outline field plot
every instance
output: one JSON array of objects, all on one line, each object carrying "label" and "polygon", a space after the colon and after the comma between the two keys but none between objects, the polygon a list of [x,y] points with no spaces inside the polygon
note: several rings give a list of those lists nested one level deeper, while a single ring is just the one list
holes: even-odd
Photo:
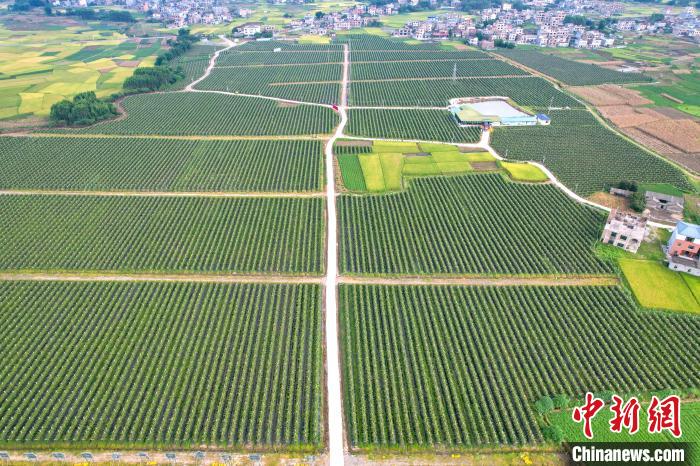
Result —
[{"label": "field plot", "polygon": [[53,445],[71,448],[138,448],[220,446],[319,449],[322,441],[321,386],[322,370],[320,288],[312,285],[19,282],[0,282],[0,347],[4,356],[0,371],[0,445],[18,448]]},{"label": "field plot", "polygon": [[310,274],[322,272],[324,200],[317,198],[296,199],[284,198],[222,198],[59,196],[4,196],[0,205],[0,270],[77,270],[185,272],[298,273]]},{"label": "field plot", "polygon": [[322,141],[260,140],[243,140],[239,141],[115,138],[20,137],[1,137],[0,142],[0,189],[96,190],[178,191],[321,191]]},{"label": "field plot", "polygon": [[689,316],[639,312],[627,294],[619,287],[480,287],[341,285],[339,298],[346,414],[350,443],[356,447],[458,447],[538,443],[542,441],[533,404],[541,396],[580,396],[587,391],[613,390],[619,393],[699,386],[700,340],[700,320]]},{"label": "field plot", "polygon": [[393,109],[389,110],[379,109],[349,109],[348,114],[348,122],[346,131],[347,135],[375,138],[386,138],[451,142],[474,143],[479,141],[481,134],[481,128],[476,126],[472,127],[459,127],[450,111],[444,110],[421,110]]},{"label": "field plot", "polygon": [[343,59],[343,53],[341,50],[329,49],[325,51],[311,50],[284,52],[254,51],[245,52],[240,50],[242,46],[229,50],[221,53],[217,60],[217,66],[239,66],[262,65],[287,65],[306,64],[329,63],[342,63]]},{"label": "field plot", "polygon": [[662,159],[652,155],[605,128],[586,110],[550,111],[552,122],[550,126],[500,128],[495,130],[491,143],[494,149],[509,159],[538,161],[542,162],[568,187],[582,195],[589,195],[597,191],[606,190],[608,186],[623,180],[634,180],[639,182],[668,183],[682,189],[691,189],[689,182],[680,170]]},{"label": "field plot", "polygon": [[463,60],[452,62],[417,62],[361,63],[352,65],[350,77],[352,81],[365,80],[419,78],[443,78],[450,79],[455,75],[459,77],[496,76],[521,75],[526,75],[526,72],[505,62],[498,60]]},{"label": "field plot", "polygon": [[449,61],[453,63],[457,60],[480,60],[494,61],[490,57],[482,52],[474,50],[461,51],[447,50],[440,50],[433,48],[422,50],[405,50],[401,51],[393,50],[387,50],[359,51],[355,48],[351,49],[350,58],[352,63],[373,62],[393,62],[416,61]]},{"label": "field plot", "polygon": [[196,88],[202,90],[215,90],[246,94],[267,96],[308,102],[325,103],[338,103],[341,89],[340,82],[342,78],[342,65],[336,64],[321,64],[323,65],[283,66],[264,66],[221,68],[215,68],[205,80],[197,84]]},{"label": "field plot", "polygon": [[246,136],[279,135],[330,134],[339,119],[332,109],[316,106],[282,106],[276,102],[250,97],[233,96],[210,93],[191,93],[179,92],[130,96],[122,102],[128,116],[123,119],[98,124],[78,131],[85,133],[108,134],[205,135],[241,135]]},{"label": "field plot", "polygon": [[556,89],[544,79],[536,77],[521,77],[517,78],[465,78],[454,80],[403,80],[380,82],[355,82],[350,84],[349,95],[350,105],[359,106],[437,106],[446,107],[450,99],[460,97],[500,96],[512,98],[519,106],[543,108],[551,106],[558,107],[581,107],[582,105],[572,98]]},{"label": "field plot", "polygon": [[[289,41],[250,41],[235,48],[235,51],[246,52],[254,51],[263,52],[271,52],[275,53],[286,52],[315,52],[342,51],[342,45],[336,44],[300,44]],[[279,48],[280,52],[273,52]]]},{"label": "field plot", "polygon": [[363,34],[346,34],[337,36],[335,40],[336,44],[347,44],[351,50],[372,50],[411,51],[432,51],[441,50],[437,45],[429,43],[409,43],[403,40],[375,35]]},{"label": "field plot", "polygon": [[347,273],[394,274],[592,274],[609,272],[608,267],[593,256],[592,249],[603,223],[603,215],[575,203],[553,186],[511,183],[498,174],[480,174],[455,177],[415,179],[408,190],[398,194],[377,196],[340,196],[338,204],[339,218],[340,270]]},{"label": "field plot", "polygon": [[625,73],[600,67],[596,65],[569,60],[553,55],[531,50],[499,50],[498,53],[565,83],[571,85],[592,85],[610,83],[649,82],[652,78],[638,73]]},{"label": "field plot", "polygon": [[130,39],[101,22],[79,23],[70,19],[24,14],[6,16],[3,8],[3,21],[0,25],[0,112],[0,118],[35,116],[47,117],[52,105],[66,98],[71,98],[79,92],[94,91],[98,97],[105,97],[120,91],[124,80],[133,74],[134,69],[140,66],[151,66],[161,51],[162,38]]}]

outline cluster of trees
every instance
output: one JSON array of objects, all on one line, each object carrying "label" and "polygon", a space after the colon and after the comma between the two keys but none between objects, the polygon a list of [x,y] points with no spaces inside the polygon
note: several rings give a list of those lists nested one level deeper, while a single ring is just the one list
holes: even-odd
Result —
[{"label": "cluster of trees", "polygon": [[494,42],[495,47],[510,49],[514,49],[515,47],[516,46],[514,42],[512,42],[500,39],[495,39]]},{"label": "cluster of trees", "polygon": [[[158,90],[186,76],[181,67],[172,67],[169,62],[189,50],[198,37],[191,35],[189,30],[180,28],[176,40],[169,40],[170,49],[156,58],[156,66],[139,68],[134,71],[133,75],[125,80],[122,93],[112,95],[110,100],[114,100],[125,95]],[[98,99],[94,92],[85,92],[75,96],[73,101],[64,100],[53,105],[50,114],[51,121],[58,124],[65,124],[71,126],[92,124],[98,121],[112,117],[117,114],[115,106],[109,101]]]},{"label": "cluster of trees", "polygon": [[643,212],[646,206],[646,202],[645,195],[644,191],[640,190],[636,181],[622,181],[617,184],[617,188],[629,191],[633,193],[630,198],[630,208],[636,212]]},{"label": "cluster of trees", "polygon": [[175,83],[179,79],[184,78],[184,73],[180,67],[174,69],[168,66],[155,66],[153,67],[137,68],[134,72],[132,76],[126,79],[123,86],[126,91],[146,92],[160,89],[166,85]]},{"label": "cluster of trees", "polygon": [[84,20],[97,20],[111,22],[119,22],[132,23],[137,21],[131,12],[123,10],[100,10],[89,8],[73,8],[71,9],[67,9],[65,15],[68,16],[76,16]]},{"label": "cluster of trees", "polygon": [[598,21],[594,21],[582,15],[567,15],[564,19],[564,24],[573,24],[579,26],[585,26],[587,29],[592,30],[606,31],[611,28],[611,26],[615,24],[617,20],[610,18],[602,19]]},{"label": "cluster of trees", "polygon": [[191,34],[189,29],[183,28],[178,30],[178,34],[176,40],[168,39],[169,50],[161,54],[156,58],[155,65],[158,66],[164,65],[176,58],[182,55],[191,48],[193,43],[197,42],[199,38]]},{"label": "cluster of trees", "polygon": [[58,124],[65,124],[70,126],[77,125],[88,125],[115,116],[118,112],[113,104],[97,98],[94,92],[90,91],[77,94],[72,101],[68,100],[64,100],[57,103],[51,107],[50,116],[51,121]]}]

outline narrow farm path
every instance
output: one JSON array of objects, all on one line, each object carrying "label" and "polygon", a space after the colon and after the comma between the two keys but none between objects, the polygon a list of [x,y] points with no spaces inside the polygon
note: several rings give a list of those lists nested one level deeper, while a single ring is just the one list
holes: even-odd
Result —
[{"label": "narrow farm path", "polygon": [[349,49],[347,45],[343,45],[343,72],[340,104],[337,108],[341,118],[334,134],[327,143],[325,151],[326,184],[328,225],[327,246],[327,260],[325,290],[325,335],[326,357],[326,372],[328,403],[327,417],[328,421],[329,464],[334,465],[344,464],[346,451],[343,416],[339,343],[337,294],[338,276],[338,249],[337,226],[336,193],[333,146],[336,140],[343,135],[344,128],[347,123],[347,100],[349,69]]},{"label": "narrow farm path", "polygon": [[599,276],[569,277],[545,276],[521,277],[522,276],[488,278],[482,277],[404,277],[388,278],[372,276],[340,276],[339,283],[346,284],[389,285],[403,286],[408,285],[422,286],[445,285],[476,286],[612,286],[617,285],[621,282],[616,276]]},{"label": "narrow farm path", "polygon": [[186,91],[192,91],[195,85],[207,78],[211,73],[215,65],[216,61],[221,53],[230,49],[236,46],[236,44],[225,36],[220,34],[219,38],[225,42],[226,47],[218,50],[213,54],[211,58],[208,66],[203,75],[190,83],[183,89]]},{"label": "narrow farm path", "polygon": [[130,197],[187,197],[210,198],[315,198],[327,196],[324,192],[209,192],[205,191],[189,192],[185,191],[181,192],[173,191],[108,191],[102,190],[98,191],[58,190],[0,190],[0,196],[7,195],[17,196],[26,195],[76,196]]}]

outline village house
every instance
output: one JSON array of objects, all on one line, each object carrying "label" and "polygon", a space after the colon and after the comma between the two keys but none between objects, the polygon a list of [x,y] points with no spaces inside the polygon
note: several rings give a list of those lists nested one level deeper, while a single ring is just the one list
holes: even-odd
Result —
[{"label": "village house", "polygon": [[700,276],[700,226],[680,221],[676,225],[676,226],[668,242],[666,251],[669,269],[676,271],[689,273],[693,275]]},{"label": "village house", "polygon": [[634,214],[616,209],[612,209],[605,224],[601,241],[605,244],[614,245],[632,253],[636,253],[646,234],[647,218],[643,216],[639,216]]},{"label": "village house", "polygon": [[649,218],[654,221],[673,224],[682,219],[684,210],[684,199],[681,197],[650,191],[645,192],[645,203]]}]

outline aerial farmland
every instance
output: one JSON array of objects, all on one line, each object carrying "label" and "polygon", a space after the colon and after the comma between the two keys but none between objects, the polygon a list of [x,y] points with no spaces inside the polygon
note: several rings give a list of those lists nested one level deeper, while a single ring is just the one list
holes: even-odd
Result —
[{"label": "aerial farmland", "polygon": [[[323,41],[233,39],[224,34],[190,45],[158,67],[177,69],[177,77],[148,92],[129,92],[110,103],[115,114],[83,125],[64,122],[0,132],[0,454],[13,463],[29,459],[94,462],[135,462],[219,464],[490,464],[565,464],[567,443],[583,440],[573,412],[591,394],[608,404],[617,396],[638,398],[645,407],[656,398],[679,397],[687,442],[700,440],[700,277],[673,274],[686,302],[680,304],[644,294],[652,269],[674,274],[661,263],[674,226],[655,223],[636,255],[600,241],[610,212],[610,188],[646,187],[680,199],[696,199],[698,183],[689,170],[619,132],[587,100],[559,84],[592,85],[650,82],[646,75],[625,74],[588,64],[568,68],[565,59],[517,50],[500,53],[351,31]],[[0,117],[28,113],[48,116],[56,99],[104,97],[139,67],[149,68],[167,42],[143,43],[99,33],[79,50],[31,49],[13,71],[23,87],[16,102],[3,96]],[[49,74],[78,73],[86,87],[58,82],[25,82],[23,77]],[[599,419],[594,425],[608,441],[619,441]],[[643,432],[645,440],[671,442],[677,437]],[[12,69],[0,51],[0,74]]]}]

